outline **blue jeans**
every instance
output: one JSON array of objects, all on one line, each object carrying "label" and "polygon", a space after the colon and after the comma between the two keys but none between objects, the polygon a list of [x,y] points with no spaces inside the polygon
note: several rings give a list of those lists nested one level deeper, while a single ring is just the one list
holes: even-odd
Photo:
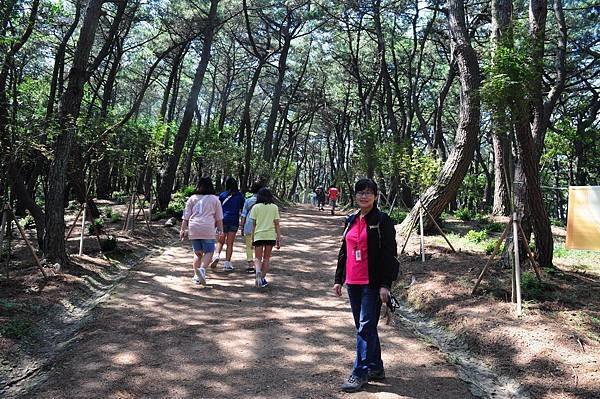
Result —
[{"label": "blue jeans", "polygon": [[376,371],[383,370],[383,363],[381,357],[381,350],[377,327],[380,315],[381,306],[381,302],[378,289],[371,288],[367,285],[348,285],[347,289],[357,332],[356,357],[352,374],[362,378],[367,375],[369,370]]},{"label": "blue jeans", "polygon": [[189,241],[191,241],[194,252],[198,252],[209,253],[214,252],[215,248],[215,240],[213,239],[193,239]]}]

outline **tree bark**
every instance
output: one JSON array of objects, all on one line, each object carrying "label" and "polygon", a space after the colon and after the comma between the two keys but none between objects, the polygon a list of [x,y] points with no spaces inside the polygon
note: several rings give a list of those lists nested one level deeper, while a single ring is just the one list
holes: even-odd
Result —
[{"label": "tree bark", "polygon": [[[509,137],[511,136],[512,126],[510,123],[503,123],[506,119],[497,114],[506,114],[508,110],[508,104],[505,104],[503,109],[497,109],[491,116],[491,131],[494,156],[494,196],[492,214],[507,216],[510,212],[508,178],[506,173],[509,169],[508,160],[510,148],[509,145]],[[492,0],[492,18],[491,41],[493,54],[492,58],[493,60],[499,47],[504,46],[513,47],[512,19],[513,9],[512,0]]]},{"label": "tree bark", "polygon": [[166,209],[170,201],[176,173],[183,148],[186,140],[189,134],[197,104],[205,73],[208,65],[212,43],[217,22],[217,7],[220,0],[211,0],[210,10],[207,19],[207,25],[204,34],[204,38],[201,59],[196,70],[192,86],[186,104],[184,114],[180,123],[178,131],[174,139],[173,150],[172,154],[167,165],[166,171],[158,191],[157,206],[162,210]]},{"label": "tree bark", "polygon": [[103,0],[90,0],[82,26],[73,60],[73,64],[69,74],[68,85],[60,100],[59,115],[60,132],[55,142],[53,157],[49,170],[48,179],[48,191],[46,195],[46,233],[44,243],[47,259],[51,262],[60,262],[64,267],[70,263],[65,248],[64,203],[65,185],[69,156],[76,129],[76,122],[78,117],[83,96],[83,87],[86,81],[88,62],[100,16]]},{"label": "tree bark", "polygon": [[[433,185],[426,190],[405,220],[401,223],[401,230],[407,232],[417,224],[421,203],[431,214],[435,218],[439,217],[443,210],[455,195],[462,182],[472,160],[480,132],[480,73],[477,56],[470,43],[470,38],[466,29],[463,0],[448,0],[449,23],[452,36],[453,51],[458,65],[460,84],[460,98],[459,123],[456,134],[454,147]],[[431,222],[427,217],[426,228],[431,228]]]}]

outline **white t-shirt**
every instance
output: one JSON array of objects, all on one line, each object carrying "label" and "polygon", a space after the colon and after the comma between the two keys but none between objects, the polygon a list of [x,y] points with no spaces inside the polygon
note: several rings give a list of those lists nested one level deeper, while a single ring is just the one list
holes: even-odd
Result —
[{"label": "white t-shirt", "polygon": [[183,219],[188,221],[188,235],[189,239],[216,239],[216,221],[223,219],[223,213],[221,204],[217,196],[213,195],[202,195],[194,194],[188,200],[183,215]]}]

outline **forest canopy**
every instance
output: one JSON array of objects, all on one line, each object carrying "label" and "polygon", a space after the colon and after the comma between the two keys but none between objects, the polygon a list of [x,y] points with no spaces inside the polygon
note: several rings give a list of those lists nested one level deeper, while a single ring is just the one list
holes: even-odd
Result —
[{"label": "forest canopy", "polygon": [[64,209],[70,199],[87,203],[93,214],[98,212],[93,201],[137,191],[155,199],[156,210],[166,213],[176,193],[195,183],[199,176],[211,176],[220,190],[225,177],[235,176],[245,192],[254,180],[265,180],[281,200],[300,201],[318,185],[341,187],[342,197],[350,203],[353,183],[360,176],[373,177],[380,185],[382,205],[410,210],[401,227],[411,229],[417,217],[420,202],[437,218],[447,209],[508,215],[515,206],[529,235],[533,233],[540,265],[552,266],[551,222],[565,220],[567,185],[600,185],[599,109],[600,9],[589,0],[532,0],[528,2],[450,0],[446,2],[374,0],[355,1],[177,0],[4,0],[0,7],[0,188],[20,216],[29,213],[35,220],[39,244],[50,261],[68,262],[64,247]]}]

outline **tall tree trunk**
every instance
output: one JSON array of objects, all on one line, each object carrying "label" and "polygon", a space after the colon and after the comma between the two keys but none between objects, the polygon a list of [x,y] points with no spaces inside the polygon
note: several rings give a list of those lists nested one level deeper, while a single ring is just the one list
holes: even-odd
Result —
[{"label": "tall tree trunk", "polygon": [[210,10],[207,19],[207,25],[204,34],[204,38],[201,59],[196,70],[191,90],[187,100],[185,110],[177,133],[174,140],[172,156],[171,156],[167,165],[166,171],[159,188],[157,201],[159,209],[163,210],[166,209],[170,201],[176,173],[183,148],[191,127],[205,73],[208,65],[212,43],[217,22],[217,7],[220,0],[211,0]]},{"label": "tall tree trunk", "polygon": [[[287,60],[292,38],[289,31],[289,22],[282,27],[284,39],[283,47],[282,47],[278,65],[278,78],[275,85],[272,100],[271,109],[265,132],[265,138],[263,146],[263,159],[267,166],[270,167],[273,153],[273,138],[281,101],[281,97],[283,92],[283,85],[287,68]],[[268,176],[262,176],[266,180]]]},{"label": "tall tree trunk", "polygon": [[[449,22],[452,39],[453,51],[458,64],[460,84],[460,96],[459,123],[455,138],[455,145],[437,178],[435,183],[424,192],[419,201],[431,213],[434,218],[438,217],[446,206],[453,198],[461,184],[473,158],[475,148],[478,143],[480,128],[480,73],[477,56],[470,43],[470,38],[466,29],[463,0],[448,0]],[[415,226],[419,216],[419,203],[412,208],[410,215],[401,223],[401,230],[406,231]],[[427,217],[426,228],[431,228],[431,221]]]},{"label": "tall tree trunk", "polygon": [[[506,173],[508,170],[508,163],[509,140],[512,130],[512,125],[506,122],[506,115],[508,110],[507,103],[503,109],[497,109],[492,115],[491,120],[492,140],[494,155],[494,198],[492,212],[493,215],[508,215],[510,212],[508,180]],[[491,41],[493,54],[492,57],[493,60],[499,47],[505,46],[513,48],[513,34],[512,30],[513,24],[512,18],[513,10],[512,0],[492,0],[492,18]]]},{"label": "tall tree trunk", "polygon": [[44,247],[47,259],[51,262],[58,262],[67,267],[69,263],[65,248],[64,219],[64,207],[65,183],[69,157],[76,129],[76,122],[78,117],[83,96],[83,88],[86,81],[88,61],[93,44],[98,23],[100,17],[103,0],[90,0],[82,26],[73,60],[73,64],[69,74],[67,87],[61,98],[59,110],[59,120],[60,132],[55,142],[53,157],[49,170],[48,179],[48,190],[46,194],[46,231]]}]

